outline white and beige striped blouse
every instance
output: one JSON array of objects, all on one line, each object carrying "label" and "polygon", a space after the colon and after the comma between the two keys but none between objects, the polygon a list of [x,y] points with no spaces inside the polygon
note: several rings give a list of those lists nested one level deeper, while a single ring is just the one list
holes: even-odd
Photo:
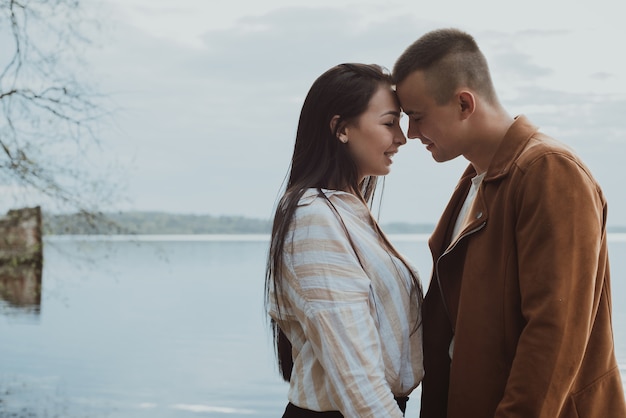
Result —
[{"label": "white and beige striped blouse", "polygon": [[[393,396],[406,396],[420,383],[423,376],[421,328],[416,329],[416,321],[420,321],[420,309],[411,277],[403,264],[384,249],[373,227],[369,209],[355,196],[346,192],[323,190],[345,224],[354,245],[354,250],[336,214],[326,200],[318,194],[317,189],[309,189],[300,201],[285,244],[280,316],[277,311],[275,293],[270,293],[270,314],[277,322],[292,344],[294,364],[288,397],[290,402],[302,408],[318,411],[340,410],[345,417],[403,417]],[[355,251],[360,255],[361,265]]]}]

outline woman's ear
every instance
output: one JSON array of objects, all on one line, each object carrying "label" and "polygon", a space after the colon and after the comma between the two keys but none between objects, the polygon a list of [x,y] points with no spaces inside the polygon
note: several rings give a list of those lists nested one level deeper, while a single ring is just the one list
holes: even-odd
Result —
[{"label": "woman's ear", "polygon": [[[336,129],[336,135],[339,140],[343,143],[348,143],[348,138],[346,130],[346,123],[340,123],[341,117],[338,115],[334,115],[330,122],[330,126],[331,132],[335,132]],[[337,127],[338,122],[341,124]]]}]

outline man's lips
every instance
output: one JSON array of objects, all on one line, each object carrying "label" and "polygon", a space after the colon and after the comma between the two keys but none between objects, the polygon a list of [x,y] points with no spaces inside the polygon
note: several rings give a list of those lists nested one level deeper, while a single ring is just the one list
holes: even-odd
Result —
[{"label": "man's lips", "polygon": [[430,141],[422,140],[421,139],[422,144],[426,146],[426,149],[430,151],[434,146],[434,143]]}]

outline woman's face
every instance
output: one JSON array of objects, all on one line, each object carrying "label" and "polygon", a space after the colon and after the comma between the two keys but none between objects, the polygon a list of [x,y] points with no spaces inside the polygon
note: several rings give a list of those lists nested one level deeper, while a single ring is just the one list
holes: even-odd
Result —
[{"label": "woman's face", "polygon": [[346,125],[343,131],[348,149],[357,166],[360,181],[367,176],[381,176],[389,173],[393,158],[399,147],[406,143],[406,138],[400,127],[400,108],[395,94],[388,85],[380,85],[370,100],[366,111],[354,121]]}]

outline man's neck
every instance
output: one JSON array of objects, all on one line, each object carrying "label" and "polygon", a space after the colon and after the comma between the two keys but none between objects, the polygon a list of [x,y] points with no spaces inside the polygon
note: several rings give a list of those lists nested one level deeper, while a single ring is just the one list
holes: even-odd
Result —
[{"label": "man's neck", "polygon": [[507,132],[515,120],[500,106],[494,107],[486,106],[482,111],[477,114],[475,120],[477,136],[472,139],[475,145],[465,157],[473,166],[478,175],[487,171],[493,158],[505,137]]}]

